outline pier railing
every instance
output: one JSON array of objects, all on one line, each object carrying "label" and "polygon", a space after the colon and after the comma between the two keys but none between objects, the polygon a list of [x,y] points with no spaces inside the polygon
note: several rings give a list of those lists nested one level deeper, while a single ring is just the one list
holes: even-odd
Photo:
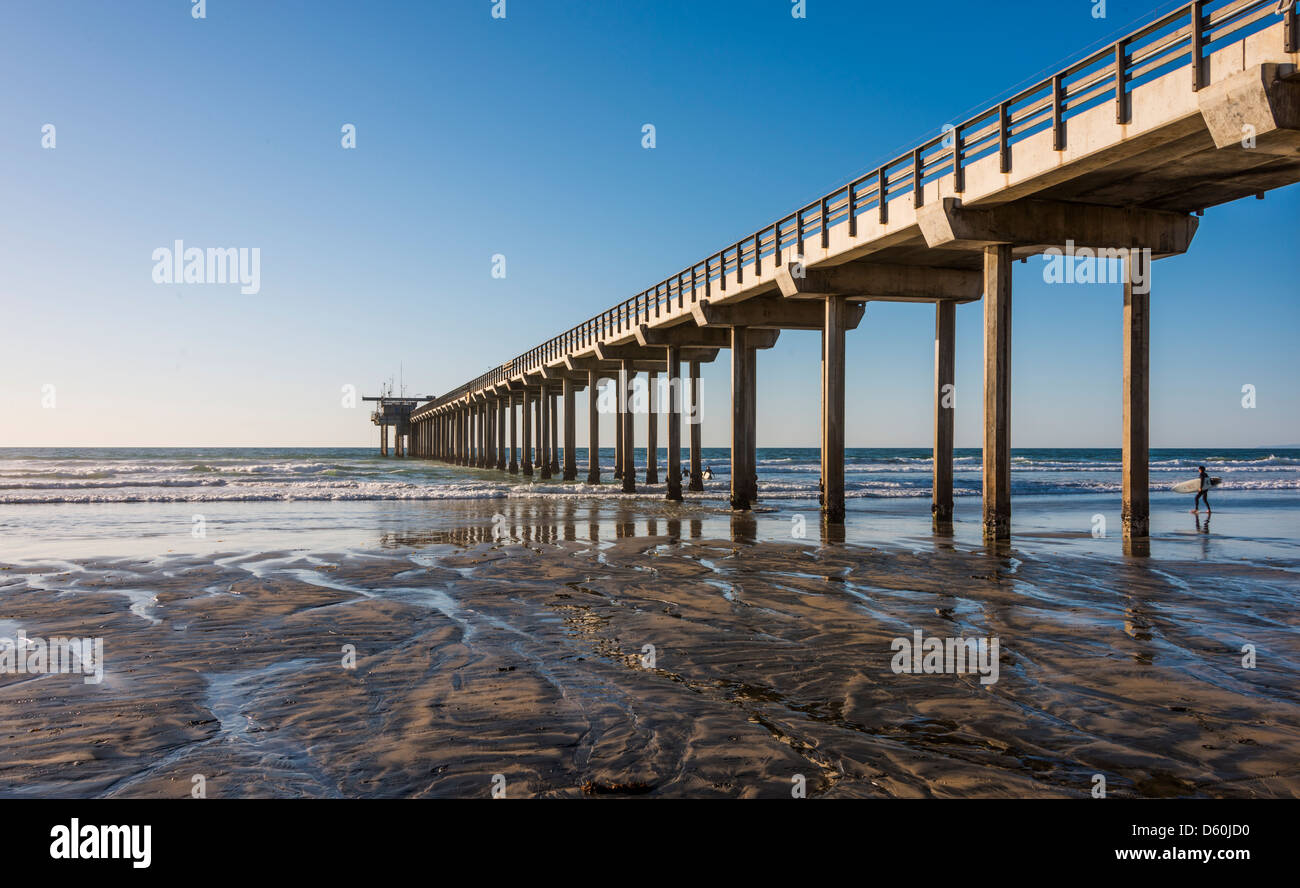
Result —
[{"label": "pier railing", "polygon": [[625,336],[641,325],[727,290],[729,277],[741,286],[747,273],[757,278],[765,267],[775,268],[788,257],[802,256],[806,242],[815,241],[826,249],[832,227],[847,224],[849,237],[857,237],[858,217],[873,212],[885,224],[891,200],[910,195],[916,208],[924,204],[924,184],[951,175],[955,194],[965,192],[964,170],[978,160],[997,154],[1001,173],[1012,172],[1012,145],[1045,130],[1052,130],[1055,151],[1067,149],[1068,119],[1104,103],[1114,103],[1117,124],[1129,123],[1129,97],[1135,88],[1175,70],[1186,68],[1194,91],[1209,84],[1208,57],[1214,52],[1279,22],[1284,23],[1286,52],[1296,52],[1300,33],[1295,0],[1199,0],[1190,2],[957,125],[947,126],[937,135],[787,215],[435,400],[427,409],[451,403],[609,339]]}]

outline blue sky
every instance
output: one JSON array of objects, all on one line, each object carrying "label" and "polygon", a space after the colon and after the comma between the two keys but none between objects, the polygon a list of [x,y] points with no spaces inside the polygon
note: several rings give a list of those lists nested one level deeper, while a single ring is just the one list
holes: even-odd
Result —
[{"label": "blue sky", "polygon": [[[4,162],[0,233],[0,445],[368,444],[376,438],[364,410],[340,407],[343,384],[372,392],[401,366],[411,392],[441,393],[683,268],[1147,18],[1156,3],[1109,0],[1105,20],[1092,17],[1093,1],[902,4],[807,0],[807,19],[792,19],[789,1],[572,3],[507,0],[507,19],[493,20],[490,0],[425,3],[208,0],[206,20],[192,19],[188,0],[118,3],[9,0],[0,9],[0,157]],[[1300,443],[1295,265],[1300,187],[1208,210],[1190,254],[1156,263],[1153,291],[1153,446],[1262,446]],[[1014,446],[1118,446],[1120,425],[1120,287],[1047,287],[1034,260],[1016,268],[1013,367]],[[929,446],[933,310],[923,306],[874,304],[848,342],[849,446]],[[759,445],[816,445],[818,409],[817,334],[789,332],[759,360]],[[242,295],[237,286],[153,284],[151,252],[180,238],[191,245],[260,247],[261,293]],[[979,445],[980,305],[958,308],[957,446]],[[728,441],[728,369],[725,361],[705,369],[705,445]],[[356,126],[357,149],[340,148],[341,126]],[[656,125],[657,148],[641,148],[642,124]],[[1258,407],[1241,409],[1242,385],[1256,386]],[[57,126],[57,148],[41,148],[41,127]],[[490,277],[494,253],[506,255],[507,278]],[[42,407],[45,386],[54,386],[55,409]]]}]

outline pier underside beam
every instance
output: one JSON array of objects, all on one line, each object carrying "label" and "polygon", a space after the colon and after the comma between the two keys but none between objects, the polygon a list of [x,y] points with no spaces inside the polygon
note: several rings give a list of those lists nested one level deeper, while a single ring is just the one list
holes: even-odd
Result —
[{"label": "pier underside beam", "polygon": [[948,250],[979,249],[1005,244],[1038,252],[1072,243],[1076,248],[1103,249],[1149,249],[1155,257],[1184,253],[1189,248],[1198,226],[1197,217],[1180,213],[1029,199],[990,207],[964,207],[960,199],[949,197],[918,209],[918,222],[928,247]]},{"label": "pier underside beam", "polygon": [[790,299],[823,298],[827,296],[842,296],[852,300],[873,301],[924,302],[948,301],[967,302],[978,300],[982,293],[983,281],[980,272],[972,270],[860,262],[854,262],[825,269],[805,269],[798,263],[788,263],[778,268],[776,276],[782,295]]},{"label": "pier underside beam", "polygon": [[[742,302],[722,305],[713,305],[706,299],[701,300],[692,307],[692,315],[697,326],[703,329],[742,326],[750,328],[747,340],[752,342],[751,347],[761,349],[771,348],[775,343],[781,329],[821,330],[824,322],[824,313],[821,306],[814,303],[785,299],[777,293],[750,299]],[[858,309],[857,317],[860,321],[861,313]]]}]

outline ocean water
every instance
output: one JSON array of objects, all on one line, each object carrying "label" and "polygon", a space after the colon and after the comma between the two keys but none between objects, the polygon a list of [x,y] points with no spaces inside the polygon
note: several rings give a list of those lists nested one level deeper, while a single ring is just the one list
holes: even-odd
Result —
[{"label": "ocean water", "polygon": [[[616,486],[530,479],[409,458],[381,457],[371,448],[0,448],[0,505],[70,504],[439,500],[552,496],[622,497]],[[1219,492],[1300,490],[1300,450],[1167,449],[1151,451],[1151,489],[1168,491],[1174,484],[1195,477],[1198,464],[1225,480]],[[1030,449],[1013,451],[1013,496],[1111,494],[1121,491],[1120,452],[1116,449]],[[846,452],[846,494],[848,498],[928,498],[931,493],[931,460],[927,449],[858,448]],[[820,475],[819,454],[815,448],[760,448],[757,452],[760,496],[764,500],[816,500]],[[955,496],[979,497],[981,456],[979,450],[957,450],[955,458]],[[715,472],[711,492],[723,497],[729,480],[728,448],[704,448],[702,461]],[[612,481],[613,451],[601,450],[605,482]],[[646,454],[643,448],[635,453],[640,482],[644,476]],[[586,449],[576,451],[580,478],[585,478]],[[658,458],[661,482],[665,473],[665,450]]]},{"label": "ocean water", "polygon": [[[613,451],[602,451],[603,485],[544,480],[407,458],[380,457],[373,448],[0,448],[0,562],[106,556],[151,558],[186,552],[367,550],[481,542],[493,532],[537,540],[593,536],[602,540],[680,532],[685,538],[822,539],[818,516],[819,452],[809,448],[759,448],[759,501],[750,517],[733,515],[728,508],[729,469],[727,448],[704,448],[703,459],[715,476],[679,505],[664,501],[665,484],[644,485],[645,451],[637,451],[638,494],[625,495],[611,474]],[[1230,450],[1154,450],[1151,459],[1153,536],[1158,554],[1252,562],[1300,556],[1300,449]],[[1013,450],[1013,533],[1021,547],[1040,542],[1045,551],[1120,555],[1120,452],[1112,449]],[[863,545],[930,544],[930,454],[919,449],[849,449],[846,462],[848,520],[833,539]],[[956,455],[956,544],[978,546],[980,542],[980,451],[960,449]],[[1175,483],[1194,477],[1199,464],[1225,480],[1212,495],[1214,522],[1189,514],[1192,497],[1169,491]],[[579,478],[585,478],[586,452],[578,450]]]}]

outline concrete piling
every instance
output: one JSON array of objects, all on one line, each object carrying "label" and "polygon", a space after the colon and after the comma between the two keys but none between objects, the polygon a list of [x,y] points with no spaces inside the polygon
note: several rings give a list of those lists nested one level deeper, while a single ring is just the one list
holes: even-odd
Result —
[{"label": "concrete piling", "polygon": [[676,346],[667,346],[666,372],[668,381],[667,452],[667,463],[666,467],[667,483],[666,499],[680,501],[683,499],[681,480],[681,415],[682,409],[680,363],[680,348]]},{"label": "concrete piling", "polygon": [[955,303],[948,301],[936,302],[935,354],[932,513],[932,522],[936,530],[951,530],[954,508],[953,491],[954,469],[955,366]]},{"label": "concrete piling", "polygon": [[983,532],[986,539],[999,540],[1009,539],[1011,522],[1010,434],[1011,422],[1011,312],[1013,255],[1011,244],[996,244],[984,248],[985,293],[984,298],[984,407],[983,480]]},{"label": "concrete piling", "polygon": [[1122,527],[1124,537],[1147,537],[1149,533],[1149,401],[1150,296],[1148,287],[1134,284],[1149,281],[1149,259],[1139,251],[1130,251],[1124,259],[1123,356],[1122,493]]},{"label": "concrete piling", "polygon": [[601,484],[599,462],[599,405],[598,378],[596,370],[587,370],[588,419],[589,432],[588,449],[588,470],[586,483],[596,485]]}]

